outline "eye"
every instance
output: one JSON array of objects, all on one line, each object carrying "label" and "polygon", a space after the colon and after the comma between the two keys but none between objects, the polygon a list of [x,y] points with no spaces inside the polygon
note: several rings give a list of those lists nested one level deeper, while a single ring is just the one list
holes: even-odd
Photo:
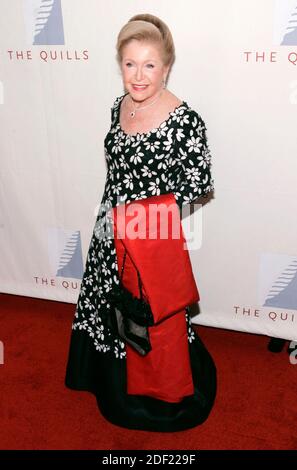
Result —
[{"label": "eye", "polygon": [[126,65],[128,67],[130,67],[130,65],[133,65],[129,62],[127,62]]},{"label": "eye", "polygon": [[154,65],[152,64],[147,64],[147,67],[150,68],[154,68]]}]

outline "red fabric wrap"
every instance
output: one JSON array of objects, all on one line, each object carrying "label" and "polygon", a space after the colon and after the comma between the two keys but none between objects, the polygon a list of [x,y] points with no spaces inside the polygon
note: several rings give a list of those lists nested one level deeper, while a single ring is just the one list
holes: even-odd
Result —
[{"label": "red fabric wrap", "polygon": [[118,266],[122,266],[124,250],[127,249],[127,254],[122,284],[135,295],[139,297],[138,281],[136,267],[139,271],[143,287],[143,292],[151,307],[155,325],[148,328],[152,349],[146,356],[142,356],[128,344],[126,345],[127,359],[127,393],[150,396],[170,402],[178,402],[188,395],[192,395],[194,391],[190,361],[185,314],[185,307],[200,300],[192,270],[191,263],[181,223],[179,210],[173,194],[169,193],[140,200],[113,208],[112,213],[114,224],[114,237]]}]

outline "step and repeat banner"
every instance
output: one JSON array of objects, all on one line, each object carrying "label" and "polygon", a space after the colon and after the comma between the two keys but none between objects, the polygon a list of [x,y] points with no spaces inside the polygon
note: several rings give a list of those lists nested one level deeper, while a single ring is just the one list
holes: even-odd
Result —
[{"label": "step and repeat banner", "polygon": [[[167,87],[201,114],[207,126],[208,142],[212,156],[215,191],[213,197],[195,211],[198,226],[189,249],[201,300],[193,319],[195,323],[292,339],[297,339],[297,91],[297,0],[212,0],[189,0],[185,3],[175,1],[99,0],[2,0],[0,6],[0,59],[1,255],[0,272],[2,292],[75,303],[78,295],[88,249],[105,184],[104,138],[110,126],[110,109],[116,97],[124,93],[120,73],[115,58],[117,33],[130,17],[138,13],[151,13],[163,19],[172,31],[176,49],[176,59]],[[182,220],[186,230],[189,226],[190,215]]]}]

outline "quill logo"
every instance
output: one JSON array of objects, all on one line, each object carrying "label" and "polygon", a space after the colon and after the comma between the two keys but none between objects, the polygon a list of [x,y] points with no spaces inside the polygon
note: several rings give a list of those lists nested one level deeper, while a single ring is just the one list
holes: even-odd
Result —
[{"label": "quill logo", "polygon": [[80,232],[78,231],[68,231],[54,228],[48,230],[48,236],[49,256],[53,271],[55,276],[60,277],[64,277],[78,279],[82,279],[83,273],[83,263]]},{"label": "quill logo", "polygon": [[23,6],[27,35],[28,44],[39,45],[65,45],[64,36],[63,19],[61,7],[61,0],[23,0]]},{"label": "quill logo", "polygon": [[284,309],[297,310],[297,256],[270,254],[264,254],[261,256],[259,276],[259,290],[260,304],[266,307],[271,307]]},{"label": "quill logo", "polygon": [[297,45],[297,0],[275,0],[274,25],[274,40],[276,45],[293,46]]}]

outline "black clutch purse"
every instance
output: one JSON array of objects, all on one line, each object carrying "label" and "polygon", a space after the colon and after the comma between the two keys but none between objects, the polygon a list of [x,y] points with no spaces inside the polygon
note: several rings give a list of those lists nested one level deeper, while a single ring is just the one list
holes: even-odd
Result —
[{"label": "black clutch purse", "polygon": [[125,250],[122,264],[119,284],[111,291],[107,298],[110,303],[112,308],[108,320],[108,324],[111,329],[125,341],[129,343],[133,347],[143,356],[147,354],[151,350],[151,346],[149,337],[148,326],[153,326],[154,320],[152,312],[149,304],[143,296],[141,278],[137,269],[139,293],[139,298],[135,296],[123,286],[122,281],[127,251]]}]

